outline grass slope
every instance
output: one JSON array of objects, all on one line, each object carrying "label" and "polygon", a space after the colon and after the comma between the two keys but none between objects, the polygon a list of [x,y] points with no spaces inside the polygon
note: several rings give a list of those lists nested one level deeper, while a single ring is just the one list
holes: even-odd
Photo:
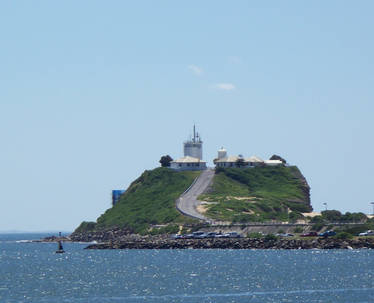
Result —
[{"label": "grass slope", "polygon": [[245,169],[234,168],[217,170],[210,193],[202,195],[200,198],[206,201],[215,202],[215,204],[208,205],[206,215],[214,219],[226,221],[239,222],[258,222],[272,220],[288,221],[289,219],[293,220],[302,217],[301,212],[306,212],[311,210],[308,198],[305,193],[305,185],[301,179],[301,174],[297,167],[285,167],[260,167]]},{"label": "grass slope", "polygon": [[175,200],[190,186],[193,181],[201,172],[177,172],[167,168],[157,168],[150,171],[145,171],[138,179],[134,181],[123,195],[115,206],[109,209],[102,215],[98,219],[94,229],[113,227],[126,227],[136,232],[141,232],[146,230],[150,224],[162,224],[176,222],[183,222],[190,219],[183,216],[175,209]]}]

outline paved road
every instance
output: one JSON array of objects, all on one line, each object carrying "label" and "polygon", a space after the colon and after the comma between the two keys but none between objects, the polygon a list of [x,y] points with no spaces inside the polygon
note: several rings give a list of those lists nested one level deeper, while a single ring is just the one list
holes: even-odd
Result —
[{"label": "paved road", "polygon": [[202,194],[211,183],[213,179],[214,175],[214,169],[208,169],[203,171],[192,186],[191,186],[189,190],[180,196],[176,202],[177,209],[184,214],[205,221],[209,221],[209,219],[201,214],[196,210],[197,206],[202,202],[198,200],[197,201],[197,197]]}]

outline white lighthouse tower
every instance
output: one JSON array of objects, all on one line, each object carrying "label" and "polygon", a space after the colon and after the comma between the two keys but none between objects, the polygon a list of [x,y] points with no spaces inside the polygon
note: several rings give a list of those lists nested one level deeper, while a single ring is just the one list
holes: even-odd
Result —
[{"label": "white lighthouse tower", "polygon": [[193,127],[193,138],[189,140],[184,142],[184,155],[185,157],[188,156],[200,159],[201,161],[202,159],[202,143],[203,143],[200,136],[196,131],[195,124]]}]

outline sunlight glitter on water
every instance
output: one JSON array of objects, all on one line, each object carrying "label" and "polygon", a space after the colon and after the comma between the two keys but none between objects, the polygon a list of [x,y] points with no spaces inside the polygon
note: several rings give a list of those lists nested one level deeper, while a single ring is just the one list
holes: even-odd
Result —
[{"label": "sunlight glitter on water", "polygon": [[359,302],[374,302],[373,260],[374,252],[370,250],[292,251],[262,250],[123,250],[91,251],[83,250],[84,245],[67,243],[63,246],[68,253],[61,255],[54,254],[55,243],[44,244],[38,243],[0,243],[0,277],[0,302],[175,302],[179,303],[194,302],[262,302],[330,302],[334,303]]}]

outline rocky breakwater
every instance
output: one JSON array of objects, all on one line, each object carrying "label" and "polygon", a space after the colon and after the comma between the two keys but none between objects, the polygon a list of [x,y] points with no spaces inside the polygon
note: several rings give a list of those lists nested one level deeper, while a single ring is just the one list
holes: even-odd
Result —
[{"label": "rocky breakwater", "polygon": [[107,242],[115,239],[120,240],[125,237],[130,238],[131,238],[131,231],[130,231],[126,229],[117,228],[113,228],[111,229],[99,230],[95,231],[73,232],[70,236],[71,241],[76,242],[94,242],[92,241],[101,242]]},{"label": "rocky breakwater", "polygon": [[128,236],[117,240],[113,240],[103,243],[89,245],[85,249],[353,249],[374,248],[374,238],[363,238],[348,240],[343,240],[330,238],[298,239],[270,239],[237,238],[233,239],[229,238],[207,239],[179,239],[177,240],[164,237],[154,237],[148,236],[144,237],[138,236]]}]

